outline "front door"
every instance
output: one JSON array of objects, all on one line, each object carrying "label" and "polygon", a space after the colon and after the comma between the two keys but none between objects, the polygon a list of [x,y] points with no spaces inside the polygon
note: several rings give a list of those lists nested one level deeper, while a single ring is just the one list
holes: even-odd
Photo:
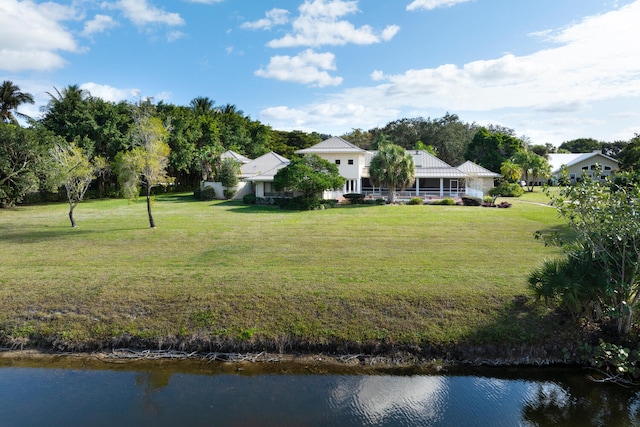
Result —
[{"label": "front door", "polygon": [[456,197],[458,196],[459,187],[458,184],[458,180],[451,180],[450,183],[450,190],[451,196]]}]

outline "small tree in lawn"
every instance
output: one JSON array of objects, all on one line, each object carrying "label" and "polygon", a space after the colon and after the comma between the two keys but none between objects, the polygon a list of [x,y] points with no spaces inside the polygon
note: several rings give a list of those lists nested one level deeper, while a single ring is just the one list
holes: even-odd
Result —
[{"label": "small tree in lawn", "polygon": [[75,208],[82,200],[91,183],[96,177],[96,175],[106,164],[103,158],[96,158],[95,162],[91,161],[88,156],[83,150],[74,143],[68,144],[64,144],[57,143],[51,151],[51,155],[58,166],[58,178],[60,183],[65,188],[69,205],[69,217],[72,227],[77,227],[73,214]]},{"label": "small tree in lawn", "polygon": [[148,106],[142,105],[135,108],[134,113],[134,125],[132,137],[134,147],[128,151],[119,153],[116,157],[116,170],[123,194],[129,198],[137,198],[140,192],[140,186],[145,187],[149,224],[151,228],[155,228],[155,223],[152,215],[151,202],[151,189],[159,185],[167,185],[172,181],[167,172],[168,158],[170,151],[169,145],[165,142],[168,132],[160,119],[151,115]]},{"label": "small tree in lawn", "polygon": [[311,200],[318,197],[319,194],[326,190],[343,188],[346,179],[340,175],[336,165],[314,154],[303,157],[292,160],[289,165],[279,170],[274,177],[273,185],[276,190],[280,191],[286,188],[295,191],[301,192],[304,198]]},{"label": "small tree in lawn", "polygon": [[231,158],[225,158],[222,162],[218,176],[218,181],[228,190],[225,190],[225,195],[229,198],[233,197],[233,193],[235,193],[235,188],[239,181],[238,176],[240,172],[240,168],[239,163],[235,160]]},{"label": "small tree in lawn", "polygon": [[412,156],[403,148],[390,142],[383,145],[372,159],[369,168],[370,176],[374,184],[378,186],[386,186],[389,192],[388,201],[395,204],[396,198],[396,190],[412,184],[415,178],[415,170]]}]

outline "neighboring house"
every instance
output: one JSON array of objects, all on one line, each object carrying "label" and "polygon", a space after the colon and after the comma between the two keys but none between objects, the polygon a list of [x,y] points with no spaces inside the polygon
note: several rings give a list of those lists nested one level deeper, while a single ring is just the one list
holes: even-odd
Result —
[{"label": "neighboring house", "polygon": [[[551,167],[552,178],[558,180],[561,175],[561,166],[566,166],[570,178],[571,184],[575,184],[582,176],[583,172],[591,173],[594,179],[598,179],[603,181],[612,175],[618,168],[618,162],[614,159],[605,155],[598,149],[590,153],[552,153],[548,155],[548,160]],[[593,176],[593,171],[597,170],[597,166],[601,167],[601,172],[599,176]]]},{"label": "neighboring house", "polygon": [[[241,180],[250,184],[256,197],[260,198],[269,197],[281,197],[288,194],[277,192],[273,187],[273,183],[274,177],[278,171],[288,165],[291,161],[273,152],[270,152],[241,166]],[[240,198],[249,192],[243,192],[243,194],[237,194],[235,198]]]}]

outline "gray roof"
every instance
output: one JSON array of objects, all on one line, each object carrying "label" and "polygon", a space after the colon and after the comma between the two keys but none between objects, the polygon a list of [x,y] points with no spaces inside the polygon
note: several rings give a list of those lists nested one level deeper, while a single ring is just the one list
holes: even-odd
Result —
[{"label": "gray roof", "polygon": [[550,153],[548,156],[548,161],[551,166],[552,173],[558,173],[562,165],[569,167],[573,165],[581,162],[590,158],[597,156],[603,157],[613,162],[618,163],[618,161],[610,157],[605,155],[599,150],[594,150],[593,152],[587,153]]},{"label": "gray roof", "polygon": [[[451,166],[445,162],[425,151],[421,150],[406,150],[413,157],[415,168],[415,178],[462,178],[466,177],[466,174],[460,170]],[[370,165],[371,160],[378,151],[366,151],[365,164],[368,169]]]},{"label": "gray roof", "polygon": [[339,137],[332,137],[306,149],[297,150],[295,154],[305,154],[338,153],[364,153],[364,150]]},{"label": "gray roof", "polygon": [[225,151],[221,156],[222,161],[223,160],[227,158],[231,158],[242,164],[248,163],[252,160],[248,158],[231,150],[227,150],[229,151]]},{"label": "gray roof", "polygon": [[497,178],[501,177],[501,175],[493,172],[485,168],[470,161],[469,160],[456,168],[466,174],[478,177]]},{"label": "gray roof", "polygon": [[273,178],[278,171],[289,164],[289,160],[273,152],[270,152],[241,166],[241,177],[249,181],[273,181]]}]

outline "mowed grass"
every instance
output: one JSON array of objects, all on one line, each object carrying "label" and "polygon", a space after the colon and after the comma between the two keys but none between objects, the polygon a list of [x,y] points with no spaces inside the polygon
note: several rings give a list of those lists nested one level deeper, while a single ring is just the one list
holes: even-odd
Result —
[{"label": "mowed grass", "polygon": [[136,338],[153,342],[221,342],[299,350],[302,346],[415,345],[442,345],[468,343],[538,344],[554,336],[557,326],[547,316],[547,308],[532,302],[525,283],[528,273],[544,259],[557,256],[558,252],[533,239],[535,230],[566,230],[554,209],[540,204],[546,200],[538,192],[513,201],[511,209],[452,206],[347,206],[322,211],[290,212],[271,207],[245,206],[238,202],[199,202],[189,194],[158,196],[152,208],[158,229],[149,229],[144,201],[108,200],[82,202],[75,211],[78,228],[69,227],[66,204],[30,206],[0,211],[0,332],[8,342],[21,338],[36,342],[54,342],[68,346],[85,343],[113,343]]}]

